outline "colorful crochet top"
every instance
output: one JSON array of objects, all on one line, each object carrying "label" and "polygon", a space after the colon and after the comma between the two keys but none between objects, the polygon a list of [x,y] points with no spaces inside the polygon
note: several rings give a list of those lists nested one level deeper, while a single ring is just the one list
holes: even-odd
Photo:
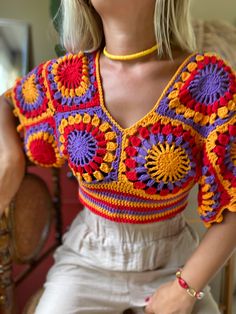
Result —
[{"label": "colorful crochet top", "polygon": [[142,118],[130,127],[123,129],[111,115],[104,103],[102,85],[99,70],[99,52],[86,54],[68,55],[40,64],[26,76],[18,81],[8,94],[14,105],[14,113],[19,119],[18,131],[23,131],[26,154],[33,162],[42,166],[59,167],[66,161],[78,180],[80,201],[93,212],[107,219],[122,223],[149,223],[171,218],[186,208],[188,195],[193,186],[197,183],[199,187],[198,198],[198,212],[207,228],[214,222],[222,222],[224,210],[236,211],[236,80],[232,69],[217,55],[196,53],[189,56],[181,65],[168,84],[154,107]]}]

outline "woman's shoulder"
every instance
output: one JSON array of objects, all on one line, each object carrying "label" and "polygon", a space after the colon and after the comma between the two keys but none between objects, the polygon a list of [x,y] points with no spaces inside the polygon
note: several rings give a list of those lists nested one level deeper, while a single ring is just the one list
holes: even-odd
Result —
[{"label": "woman's shoulder", "polygon": [[223,67],[227,66],[231,68],[232,72],[233,70],[233,68],[231,64],[230,60],[228,60],[228,56],[224,55],[223,54],[216,51],[202,50],[195,50],[197,51],[190,52],[187,54],[185,60],[191,60],[191,62],[195,62],[198,66],[199,71],[200,70],[204,67],[210,64],[215,64],[219,67]]},{"label": "woman's shoulder", "polygon": [[223,124],[227,124],[231,119],[235,117],[236,107],[236,79],[234,71],[229,62],[224,57],[214,52],[204,51],[202,52],[195,52],[189,56],[189,57],[182,68],[177,82],[174,86],[174,90],[169,95],[170,100],[169,107],[182,117],[186,123],[190,124],[196,129],[205,137],[211,132]]},{"label": "woman's shoulder", "polygon": [[222,108],[229,107],[232,102],[229,101],[235,101],[236,87],[236,82],[235,71],[228,60],[223,56],[216,52],[206,51],[201,52],[197,52],[194,57],[194,62],[189,65],[190,74],[188,88],[195,97],[198,103],[203,105],[209,114],[218,114],[223,118],[224,114],[222,113],[228,111]]},{"label": "woman's shoulder", "polygon": [[60,66],[61,68],[63,65],[64,69],[68,68],[69,66],[71,70],[72,69],[77,68],[75,69],[80,68],[86,65],[88,66],[95,58],[97,53],[97,51],[91,52],[85,52],[79,51],[81,52],[75,53],[68,52],[63,55],[57,57],[47,61],[43,63],[45,66],[52,65],[56,64],[55,65],[54,67]]},{"label": "woman's shoulder", "polygon": [[80,52],[76,53],[67,53],[58,57],[53,58],[42,62],[36,66],[31,70],[24,76],[17,79],[15,83],[15,88],[19,84],[30,82],[29,90],[31,86],[40,85],[44,85],[48,81],[52,81],[59,82],[61,78],[61,80],[66,83],[67,81],[70,82],[77,79],[79,75],[85,76],[89,74],[89,68],[93,62],[97,53],[95,52],[88,53],[84,52]]},{"label": "woman's shoulder", "polygon": [[94,81],[95,71],[93,71],[94,65],[94,61],[96,53],[90,53],[80,52],[76,54],[68,53],[62,56],[48,60],[39,64],[24,76],[17,79],[12,87],[5,95],[10,98],[15,108],[16,114],[26,120],[31,122],[38,118],[42,118],[55,111],[55,104],[64,104],[63,102],[69,102],[76,97],[80,98],[84,95],[86,91]]}]

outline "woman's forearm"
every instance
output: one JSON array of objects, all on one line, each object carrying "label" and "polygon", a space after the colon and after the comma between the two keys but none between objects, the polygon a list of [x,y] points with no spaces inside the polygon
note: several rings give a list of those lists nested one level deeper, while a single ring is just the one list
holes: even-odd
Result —
[{"label": "woman's forearm", "polygon": [[[236,213],[225,211],[224,214],[224,220],[219,224],[213,224],[210,229],[208,229],[199,245],[187,261],[182,269],[182,277],[187,283],[191,287],[198,291],[202,290],[216,274],[221,268],[232,254],[234,251],[236,244]],[[159,287],[149,300],[146,307],[146,313],[162,313],[163,305],[168,313],[172,313],[173,309],[177,313],[192,313],[195,302],[197,302],[197,298],[193,298],[179,285],[177,277],[175,280],[165,283]]]},{"label": "woman's forearm", "polygon": [[[183,268],[182,276],[185,281],[192,287],[197,290],[203,289],[208,283],[212,279],[225,263],[235,250],[236,244],[236,213],[225,211],[224,214],[224,220],[219,224],[214,224],[208,229],[201,242],[197,249],[196,249]],[[176,278],[176,285],[178,284]]]},{"label": "woman's forearm", "polygon": [[17,191],[22,180],[24,175],[25,167],[25,159],[19,135],[16,130],[16,123],[14,115],[12,113],[12,109],[6,101],[2,95],[0,98],[0,216]]},{"label": "woman's forearm", "polygon": [[0,155],[3,156],[7,156],[10,158],[14,159],[14,155],[17,160],[23,156],[22,146],[19,135],[16,130],[16,123],[14,115],[13,115],[11,106],[6,100],[3,96],[0,96]]},{"label": "woman's forearm", "polygon": [[[182,272],[182,277],[188,284],[191,287],[198,291],[202,290],[216,274],[221,268],[234,251],[236,244],[236,214],[225,210],[224,215],[224,220],[219,224],[213,224],[210,229],[208,229],[199,245],[184,265]],[[166,313],[170,313],[174,310],[178,313],[192,313],[194,305],[197,299],[190,296],[179,284],[177,278],[175,280],[165,283],[159,287],[156,292],[152,295],[146,307],[146,313],[162,313],[163,306],[165,306]]]}]

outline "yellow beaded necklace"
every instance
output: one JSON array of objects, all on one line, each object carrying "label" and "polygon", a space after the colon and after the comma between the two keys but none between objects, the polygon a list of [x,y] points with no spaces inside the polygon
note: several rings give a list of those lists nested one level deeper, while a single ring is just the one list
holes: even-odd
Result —
[{"label": "yellow beaded necklace", "polygon": [[103,52],[106,57],[112,60],[121,61],[127,61],[137,59],[148,55],[152,53],[158,49],[158,45],[156,43],[156,45],[146,50],[136,53],[128,55],[114,55],[107,52],[106,47],[104,47]]}]

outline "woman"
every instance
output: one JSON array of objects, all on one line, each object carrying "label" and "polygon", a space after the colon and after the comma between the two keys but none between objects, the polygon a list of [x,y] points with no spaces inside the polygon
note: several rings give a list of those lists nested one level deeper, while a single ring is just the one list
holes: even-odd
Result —
[{"label": "woman", "polygon": [[[17,131],[24,130],[25,150],[32,161],[43,166],[61,166],[66,160],[79,182],[79,197],[85,208],[76,218],[55,255],[55,263],[48,275],[44,293],[36,310],[36,314],[97,313],[119,314],[131,307],[135,313],[161,314],[220,313],[207,284],[230,256],[235,248],[235,195],[236,189],[235,166],[235,144],[236,128],[235,121],[236,81],[232,71],[220,57],[209,54],[195,53],[195,41],[189,15],[190,0],[152,0],[94,0],[90,1],[64,0],[62,4],[63,22],[63,41],[66,48],[71,54],[42,64],[17,83],[6,95],[20,121]],[[18,188],[23,176],[24,161],[9,107],[2,97],[1,114],[1,156],[4,167],[1,171],[2,180],[8,178],[1,187],[2,212]],[[196,234],[184,219],[183,212],[186,206],[188,194],[195,183],[199,183],[199,215],[208,229],[200,244]]]}]

